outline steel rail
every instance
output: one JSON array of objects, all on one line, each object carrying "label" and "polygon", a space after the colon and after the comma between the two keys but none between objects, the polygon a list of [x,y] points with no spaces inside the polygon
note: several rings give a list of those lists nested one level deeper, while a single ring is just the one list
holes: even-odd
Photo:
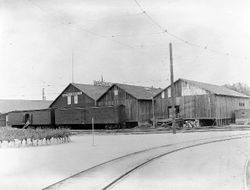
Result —
[{"label": "steel rail", "polygon": [[[52,188],[57,185],[61,184],[69,179],[76,177],[82,174],[97,168],[104,165],[112,163],[112,162],[120,160],[124,158],[136,155],[142,153],[149,152],[149,151],[158,149],[168,147],[185,143],[197,142],[198,141],[213,139],[217,139],[215,141],[223,141],[218,139],[219,138],[229,138],[233,137],[236,138],[240,138],[244,137],[249,133],[242,133],[244,134],[230,135],[218,137],[212,137],[204,138],[193,140],[184,141],[172,144],[167,144],[159,146],[149,148],[127,154],[101,163],[93,166],[84,170],[74,174],[70,176],[52,184],[42,189],[43,190],[48,190]],[[107,189],[109,188],[126,176],[130,173],[149,162],[168,154],[175,152],[180,151],[179,149],[176,149],[171,151],[160,155],[148,160],[128,171],[119,177],[115,180],[114,180],[102,189]],[[210,141],[207,144],[214,142],[214,141]],[[246,136],[249,137],[250,137],[250,136]],[[198,143],[201,144],[203,143]],[[184,149],[186,148],[181,148]]]},{"label": "steel rail", "polygon": [[103,190],[105,190],[113,188],[117,184],[123,180],[130,174],[136,170],[155,160],[170,154],[183,150],[195,147],[209,144],[226,141],[233,140],[235,140],[245,138],[249,138],[250,136],[242,136],[238,137],[233,137],[225,139],[219,139],[211,141],[199,143],[175,149],[159,155],[150,159],[149,159],[146,161],[129,170],[114,180],[102,189]]}]

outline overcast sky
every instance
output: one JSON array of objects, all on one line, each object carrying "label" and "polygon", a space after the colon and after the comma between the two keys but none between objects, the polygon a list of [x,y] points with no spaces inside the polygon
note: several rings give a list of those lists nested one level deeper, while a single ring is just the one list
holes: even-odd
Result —
[{"label": "overcast sky", "polygon": [[[74,82],[88,84],[103,77],[106,81],[160,87],[166,87],[169,83],[169,43],[172,42],[173,46],[174,65],[175,79],[182,78],[212,83],[221,85],[227,83],[243,82],[250,85],[250,65],[249,61],[250,43],[250,0],[137,0],[154,22],[144,13],[140,9],[134,0],[4,0],[0,0],[0,99],[41,99],[42,88],[45,88],[47,99],[54,99],[72,80],[71,64],[72,60],[72,51],[74,56]],[[169,36],[163,29],[189,42],[206,48],[200,48],[186,43]]]}]

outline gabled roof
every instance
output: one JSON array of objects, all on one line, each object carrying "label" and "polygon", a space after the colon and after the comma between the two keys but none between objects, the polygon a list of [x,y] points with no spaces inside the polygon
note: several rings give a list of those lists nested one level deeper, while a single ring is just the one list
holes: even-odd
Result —
[{"label": "gabled roof", "polygon": [[214,94],[227,96],[242,97],[250,98],[249,96],[243,94],[236,91],[230,89],[224,86],[222,86],[206,83],[200,82],[184,79],[180,79],[178,80],[186,81],[188,83],[192,84],[210,92]]},{"label": "gabled roof", "polygon": [[[226,86],[221,86],[207,83],[201,82],[199,82],[191,80],[180,78],[173,83],[175,83],[181,80],[182,81],[183,81],[196,86],[213,94],[226,96],[239,97],[250,98],[249,96],[243,94],[230,89],[225,87]],[[172,85],[170,85],[164,89],[164,90],[170,87]],[[157,96],[159,93],[156,95]]]},{"label": "gabled roof", "polygon": [[[135,98],[139,100],[151,100],[154,96],[155,95],[161,91],[163,89],[157,88],[147,87],[131,85],[126,84],[114,83],[106,92],[114,86],[117,86],[125,91],[129,94],[133,96]],[[99,98],[100,99],[105,93]]]},{"label": "gabled roof", "polygon": [[40,109],[44,109],[48,108],[52,101],[50,101],[44,100],[46,101],[40,100],[13,100],[7,99],[9,100],[3,99],[1,100],[0,101],[0,113],[6,113],[11,111],[22,110],[31,110]]},{"label": "gabled roof", "polygon": [[84,84],[74,83],[70,83],[57,97],[50,105],[50,108],[64,92],[68,87],[72,85],[73,86],[78,89],[85,94],[94,100],[97,100],[108,88],[108,87],[92,85],[90,84]]},{"label": "gabled roof", "polygon": [[102,86],[98,86],[87,84],[71,83],[71,84],[80,90],[87,95],[95,100],[96,100],[105,92],[106,92],[109,87]]}]

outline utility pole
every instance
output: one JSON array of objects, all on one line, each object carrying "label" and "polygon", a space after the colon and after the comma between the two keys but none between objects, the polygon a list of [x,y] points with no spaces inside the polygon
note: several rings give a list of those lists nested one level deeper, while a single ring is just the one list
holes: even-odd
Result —
[{"label": "utility pole", "polygon": [[46,99],[45,94],[45,90],[46,89],[42,88],[42,100],[45,101]]},{"label": "utility pole", "polygon": [[72,84],[74,81],[74,56],[73,47],[72,50],[71,58],[72,68]]},{"label": "utility pole", "polygon": [[172,49],[172,45],[173,44],[169,43],[170,57],[170,69],[171,85],[171,95],[172,111],[172,124],[173,134],[176,134],[175,119],[175,96],[174,81],[173,65]]}]

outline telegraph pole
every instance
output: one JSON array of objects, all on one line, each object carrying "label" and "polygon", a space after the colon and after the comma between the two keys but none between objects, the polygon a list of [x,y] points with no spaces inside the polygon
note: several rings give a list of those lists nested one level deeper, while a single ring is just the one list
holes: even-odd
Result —
[{"label": "telegraph pole", "polygon": [[72,64],[72,84],[74,81],[74,56],[73,47],[72,50],[71,60]]},{"label": "telegraph pole", "polygon": [[172,49],[172,45],[173,44],[169,43],[170,57],[170,69],[171,85],[171,95],[172,111],[172,124],[173,134],[176,134],[175,119],[175,96],[174,81],[173,65]]},{"label": "telegraph pole", "polygon": [[42,88],[42,100],[45,101],[46,99],[45,94],[45,90],[46,89]]}]

